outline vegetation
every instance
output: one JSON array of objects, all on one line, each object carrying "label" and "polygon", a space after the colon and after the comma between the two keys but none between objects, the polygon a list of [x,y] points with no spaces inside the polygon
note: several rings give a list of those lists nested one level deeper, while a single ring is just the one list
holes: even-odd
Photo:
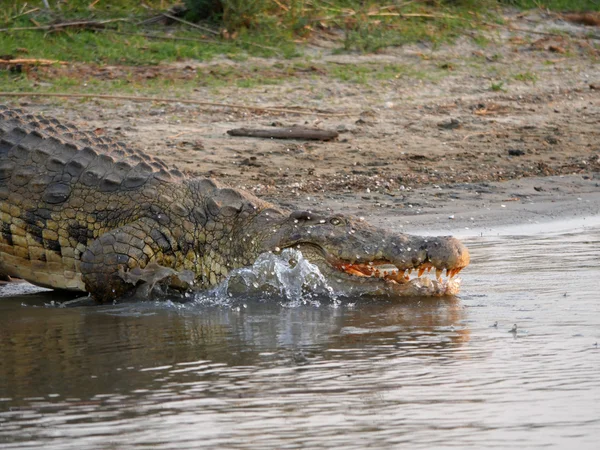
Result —
[{"label": "vegetation", "polygon": [[[175,4],[164,0],[48,0],[51,10],[45,10],[42,1],[0,0],[0,28],[0,48],[4,54],[73,61],[119,64],[151,64],[188,58],[207,60],[218,54],[291,57],[297,54],[297,43],[322,35],[338,42],[340,51],[374,52],[382,48],[421,41],[437,44],[451,40],[470,29],[475,30],[482,26],[482,21],[495,21],[494,14],[502,4],[522,7],[545,7],[574,10],[600,10],[600,2],[593,0],[424,0],[404,2],[376,0],[226,0],[185,0],[188,8],[185,19],[202,23],[200,28],[159,16]],[[50,25],[59,20],[118,20],[103,25],[41,30],[22,29]]]},{"label": "vegetation", "polygon": [[[208,61],[219,55],[235,59],[246,59],[251,56],[289,58],[302,55],[302,43],[321,40],[334,43],[338,52],[377,52],[383,48],[417,42],[427,42],[435,46],[467,34],[477,44],[485,48],[488,39],[481,31],[502,23],[499,13],[501,7],[538,8],[553,8],[561,10],[600,10],[600,0],[422,0],[404,1],[382,0],[185,0],[185,8],[173,9],[177,2],[163,0],[48,0],[51,9],[45,9],[43,0],[0,0],[0,59],[41,59],[87,64],[91,69],[56,64],[42,68],[27,66],[0,66],[0,83],[4,90],[29,90],[58,91],[68,89],[90,92],[123,91],[138,92],[143,85],[145,92],[160,92],[175,86],[217,86],[224,83],[233,83],[241,87],[277,83],[279,78],[294,76],[297,70],[311,71],[316,76],[329,76],[345,81],[359,83],[410,76],[419,79],[442,77],[455,68],[451,64],[439,65],[437,73],[423,73],[413,68],[390,65],[354,65],[319,67],[309,63],[288,64],[281,68],[254,69],[250,66],[233,73],[222,68],[207,72],[192,70],[184,76],[173,77],[156,70],[146,70],[159,64],[185,60]],[[536,82],[535,74],[524,72],[513,76],[514,81]],[[130,68],[115,74],[98,69],[108,65]],[[491,90],[503,90],[503,83],[492,84]],[[75,27],[68,22],[85,22]]]}]

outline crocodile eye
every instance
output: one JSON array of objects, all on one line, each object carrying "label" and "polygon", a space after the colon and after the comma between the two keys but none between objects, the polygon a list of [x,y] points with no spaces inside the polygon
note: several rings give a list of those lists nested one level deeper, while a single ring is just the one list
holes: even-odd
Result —
[{"label": "crocodile eye", "polygon": [[330,221],[331,224],[335,226],[336,226],[341,224],[341,220],[338,218],[332,218]]}]

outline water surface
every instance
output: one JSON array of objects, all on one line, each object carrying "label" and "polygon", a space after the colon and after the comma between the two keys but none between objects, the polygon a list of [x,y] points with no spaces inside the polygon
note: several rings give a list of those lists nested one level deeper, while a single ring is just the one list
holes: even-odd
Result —
[{"label": "water surface", "polygon": [[459,298],[394,300],[310,298],[299,301],[238,297],[221,301],[147,302],[72,308],[45,307],[57,294],[14,295],[15,286],[1,287],[0,316],[0,448],[104,449],[141,448],[173,449],[188,448],[395,448],[404,444],[408,448],[533,448],[546,446],[595,449],[600,438],[600,228],[530,236],[479,237],[468,240],[473,262],[462,274],[464,288]]}]

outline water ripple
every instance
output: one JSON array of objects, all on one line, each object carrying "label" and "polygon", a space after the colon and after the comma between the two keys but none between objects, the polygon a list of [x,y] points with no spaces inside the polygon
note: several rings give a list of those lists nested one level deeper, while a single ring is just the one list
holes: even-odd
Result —
[{"label": "water ripple", "polygon": [[200,448],[398,448],[468,448],[547,447],[594,449],[600,437],[600,306],[597,295],[599,274],[600,230],[587,230],[576,233],[472,239],[473,265],[464,271],[464,291],[460,299],[408,299],[404,301],[363,299],[289,303],[257,297],[202,303],[153,302],[67,309],[22,307],[47,303],[50,294],[8,297],[0,303],[0,442],[3,449]]}]

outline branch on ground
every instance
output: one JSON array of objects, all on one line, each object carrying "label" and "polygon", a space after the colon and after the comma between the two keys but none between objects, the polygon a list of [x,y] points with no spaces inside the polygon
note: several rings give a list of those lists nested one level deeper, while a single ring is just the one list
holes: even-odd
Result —
[{"label": "branch on ground", "polygon": [[327,141],[338,137],[338,131],[315,129],[300,127],[289,127],[287,128],[261,129],[255,129],[241,128],[229,130],[226,133],[232,136],[239,136],[272,139],[288,139],[311,140],[318,140]]}]

